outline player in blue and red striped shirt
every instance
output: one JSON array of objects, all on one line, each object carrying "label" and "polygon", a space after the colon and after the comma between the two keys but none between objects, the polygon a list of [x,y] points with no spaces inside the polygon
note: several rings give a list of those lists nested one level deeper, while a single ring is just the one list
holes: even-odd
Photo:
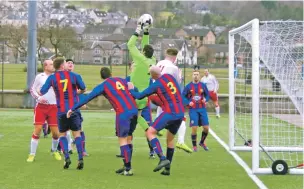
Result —
[{"label": "player in blue and red striped shirt", "polygon": [[40,95],[45,94],[52,86],[54,90],[56,95],[58,112],[57,115],[58,122],[58,126],[60,134],[59,142],[64,153],[65,157],[64,169],[68,169],[71,162],[68,151],[68,142],[66,137],[66,133],[68,130],[72,130],[76,145],[78,153],[78,164],[77,169],[83,169],[83,158],[82,139],[80,134],[81,128],[81,115],[79,111],[76,112],[69,118],[66,117],[66,113],[78,102],[78,93],[82,93],[85,92],[85,85],[80,75],[65,70],[67,66],[66,61],[62,58],[56,58],[54,61],[54,67],[56,70],[54,74],[48,77],[45,83],[42,87],[40,91]]},{"label": "player in blue and red striped shirt", "polygon": [[193,81],[186,85],[184,89],[182,94],[184,98],[184,102],[185,101],[189,108],[190,126],[192,129],[192,133],[191,135],[193,147],[193,151],[197,152],[197,128],[201,126],[203,126],[202,136],[199,145],[203,147],[208,152],[208,148],[205,144],[205,140],[208,134],[209,128],[209,124],[207,112],[206,108],[206,104],[209,100],[209,93],[206,84],[200,82],[200,74],[198,70],[194,70],[193,73],[192,78],[193,76]]},{"label": "player in blue and red striped shirt", "polygon": [[[140,93],[139,93],[134,90],[130,90],[131,94],[137,99],[141,99],[156,93],[159,97],[163,103],[162,110],[163,108],[163,113],[160,114],[146,132],[147,137],[148,137],[153,148],[160,158],[160,162],[154,170],[154,172],[158,171],[165,167],[165,170],[160,174],[166,175],[170,175],[170,164],[171,164],[174,152],[174,137],[177,132],[184,117],[184,108],[181,95],[180,88],[176,80],[173,76],[169,74],[165,74],[161,76],[161,71],[159,67],[155,66],[151,66],[150,71],[151,77],[156,81],[146,89]],[[159,141],[156,136],[157,132],[163,129],[164,128],[168,129],[167,136],[167,157],[163,154],[161,146]],[[134,88],[131,82],[129,85],[130,89]]]},{"label": "player in blue and red striped shirt", "polygon": [[113,77],[109,68],[105,67],[100,69],[101,78],[106,80],[94,88],[92,92],[90,93],[83,99],[72,107],[67,114],[67,117],[73,115],[72,113],[93,99],[100,95],[104,95],[109,101],[113,107],[116,112],[116,134],[119,139],[121,153],[124,157],[124,168],[115,172],[123,175],[129,176],[133,175],[131,168],[131,161],[133,148],[132,143],[132,135],[136,127],[138,110],[134,99],[129,92],[126,80],[118,77]]},{"label": "player in blue and red striped shirt", "polygon": [[[152,112],[150,104],[150,100],[148,99],[147,105],[146,107],[142,109],[141,116],[145,119],[149,126],[152,124]],[[150,150],[149,157],[149,158],[153,159],[155,158],[154,151],[147,137],[147,142]],[[127,76],[126,79],[127,82],[130,82],[131,80],[130,76]],[[150,84],[153,83],[151,79]],[[131,66],[132,68],[132,65]],[[120,156],[121,158],[121,155]]]}]

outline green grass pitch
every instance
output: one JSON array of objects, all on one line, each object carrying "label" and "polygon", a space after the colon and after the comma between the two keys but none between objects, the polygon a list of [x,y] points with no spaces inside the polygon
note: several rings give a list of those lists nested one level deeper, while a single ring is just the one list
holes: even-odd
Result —
[{"label": "green grass pitch", "polygon": [[[1,177],[0,184],[0,189],[28,189],[33,188],[42,189],[65,188],[84,189],[88,188],[123,189],[162,189],[166,188],[179,189],[196,189],[200,188],[209,189],[257,189],[257,185],[251,180],[243,169],[225,150],[210,134],[206,140],[211,151],[205,152],[200,148],[199,152],[191,154],[187,154],[182,151],[176,150],[173,161],[171,176],[166,177],[152,171],[158,162],[157,158],[154,160],[148,159],[148,147],[142,130],[139,126],[134,135],[134,155],[132,160],[134,175],[133,177],[126,177],[114,174],[114,170],[121,167],[122,162],[114,156],[119,152],[118,140],[114,136],[114,113],[109,111],[83,111],[84,123],[83,127],[86,133],[87,143],[86,141],[87,150],[91,157],[85,157],[85,166],[83,171],[76,170],[77,154],[72,154],[72,164],[69,170],[63,170],[63,161],[56,161],[50,154],[51,138],[40,138],[36,159],[35,163],[27,163],[26,160],[28,154],[30,139],[33,128],[32,124],[33,116],[33,110],[16,110],[0,109],[0,149],[1,153],[0,158],[1,165],[0,172]],[[265,183],[268,188],[275,189],[303,189],[302,176],[297,176],[285,175],[285,176],[263,175],[258,177]],[[210,123],[212,128],[217,134],[221,138],[227,143],[228,141],[228,116],[224,115],[220,120],[215,119],[211,113],[210,118]],[[250,153],[240,153],[241,157],[249,164],[251,160]],[[186,142],[190,146],[190,129],[187,129]],[[163,150],[165,151],[165,139],[162,137]]]}]

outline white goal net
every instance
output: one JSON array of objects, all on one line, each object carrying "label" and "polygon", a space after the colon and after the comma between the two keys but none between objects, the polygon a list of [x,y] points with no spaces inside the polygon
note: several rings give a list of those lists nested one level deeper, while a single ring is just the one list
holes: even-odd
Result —
[{"label": "white goal net", "polygon": [[252,151],[252,167],[254,173],[268,173],[285,174],[288,169],[290,173],[303,174],[303,140],[304,136],[303,99],[304,86],[303,81],[303,22],[291,21],[274,21],[260,22],[256,19],[246,24],[229,32],[229,55],[230,63],[229,67],[230,109],[230,149],[235,150]]}]

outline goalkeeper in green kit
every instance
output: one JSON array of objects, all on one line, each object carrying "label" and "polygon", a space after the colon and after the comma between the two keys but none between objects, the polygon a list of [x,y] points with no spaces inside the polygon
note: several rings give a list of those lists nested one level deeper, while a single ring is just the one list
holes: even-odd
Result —
[{"label": "goalkeeper in green kit", "polygon": [[[143,25],[140,17],[137,23],[137,27],[135,33],[131,37],[127,44],[128,48],[133,60],[133,70],[130,75],[131,81],[134,85],[139,91],[143,91],[145,89],[149,86],[150,76],[149,71],[149,67],[156,64],[156,60],[153,56],[154,51],[153,47],[149,43],[149,30],[151,25]],[[148,97],[141,100],[135,100],[138,108],[138,123],[145,131],[149,126],[145,119],[141,115],[141,111],[148,105]],[[139,34],[144,31],[141,43],[141,47],[142,51],[141,52],[137,49],[136,44]]]}]

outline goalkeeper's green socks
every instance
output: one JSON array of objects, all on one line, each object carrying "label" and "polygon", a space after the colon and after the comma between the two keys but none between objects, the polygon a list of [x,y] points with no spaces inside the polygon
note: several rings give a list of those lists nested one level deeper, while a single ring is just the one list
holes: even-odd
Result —
[{"label": "goalkeeper's green socks", "polygon": [[137,120],[138,123],[143,129],[145,132],[149,127],[149,126],[146,120],[141,116],[139,116]]}]

